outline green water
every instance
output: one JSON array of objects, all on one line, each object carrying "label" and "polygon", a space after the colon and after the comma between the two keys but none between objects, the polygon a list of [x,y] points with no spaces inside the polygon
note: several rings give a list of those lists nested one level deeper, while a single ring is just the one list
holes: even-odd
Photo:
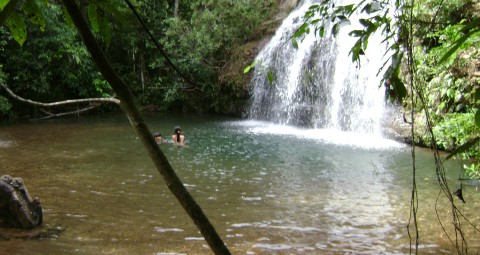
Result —
[{"label": "green water", "polygon": [[[146,119],[151,130],[170,136],[175,125],[181,125],[189,147],[179,148],[166,143],[160,145],[180,177],[197,200],[234,254],[408,254],[409,242],[406,227],[408,222],[411,187],[411,164],[410,148],[388,140],[379,140],[357,134],[339,133],[323,130],[304,130],[258,122],[209,116],[188,116],[146,115]],[[87,117],[0,125],[0,174],[22,177],[32,197],[40,197],[44,211],[44,228],[64,228],[63,232],[51,234],[40,240],[13,239],[0,242],[0,254],[211,254],[210,250],[193,224],[167,189],[126,119],[119,114],[96,117]],[[434,171],[433,159],[429,151],[417,150],[418,187],[420,200],[419,215],[421,254],[448,254],[454,251],[435,214],[435,205],[439,190]],[[480,226],[480,196],[475,187],[464,187],[465,204],[458,202],[459,209],[475,225]],[[441,195],[437,207],[443,223],[452,239],[450,211],[445,198]],[[475,254],[479,251],[480,235],[463,222],[470,252]],[[456,188],[461,163],[451,161],[446,166],[452,191]]]}]

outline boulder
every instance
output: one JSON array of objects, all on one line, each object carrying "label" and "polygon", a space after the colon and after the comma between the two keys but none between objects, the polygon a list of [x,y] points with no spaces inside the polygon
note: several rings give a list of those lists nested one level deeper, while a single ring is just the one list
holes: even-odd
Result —
[{"label": "boulder", "polygon": [[33,228],[42,224],[43,216],[42,208],[40,202],[37,198],[33,199],[30,196],[21,178],[13,178],[7,175],[0,177],[0,227],[29,228]]}]

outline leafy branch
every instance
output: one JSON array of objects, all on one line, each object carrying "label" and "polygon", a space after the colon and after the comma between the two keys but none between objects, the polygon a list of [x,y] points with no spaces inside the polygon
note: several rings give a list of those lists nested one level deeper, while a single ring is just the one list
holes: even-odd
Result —
[{"label": "leafy branch", "polygon": [[407,93],[406,86],[399,77],[401,63],[403,57],[401,40],[397,40],[392,43],[393,39],[398,35],[398,29],[393,29],[395,26],[391,13],[390,15],[389,1],[383,0],[379,1],[371,0],[363,0],[356,4],[352,4],[341,6],[337,6],[329,0],[325,0],[320,4],[311,5],[303,17],[304,23],[297,29],[292,37],[292,44],[296,49],[298,46],[298,40],[302,40],[312,29],[315,36],[324,37],[327,29],[330,28],[332,36],[336,36],[342,26],[352,23],[352,15],[356,13],[363,15],[358,21],[362,28],[350,31],[347,35],[358,38],[349,53],[352,57],[352,61],[360,64],[361,60],[361,56],[364,56],[371,36],[379,31],[385,35],[383,42],[389,44],[388,51],[392,53],[390,59],[386,61],[379,71],[386,70],[381,81],[386,91],[385,95],[393,101],[401,101],[406,97]]}]

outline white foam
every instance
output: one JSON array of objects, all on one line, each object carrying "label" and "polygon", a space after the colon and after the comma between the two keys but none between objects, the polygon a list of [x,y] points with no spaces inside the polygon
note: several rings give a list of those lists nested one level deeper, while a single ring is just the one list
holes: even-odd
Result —
[{"label": "white foam", "polygon": [[257,248],[271,250],[288,250],[292,248],[292,246],[287,244],[255,244],[254,243],[253,248]]},{"label": "white foam", "polygon": [[245,121],[231,122],[233,125],[247,128],[248,132],[255,134],[261,134],[284,135],[294,136],[303,139],[330,144],[350,146],[367,149],[395,149],[404,148],[405,145],[390,139],[385,138],[377,135],[363,133],[347,132],[331,129],[307,129],[285,125],[275,124],[269,122],[250,120]]},{"label": "white foam", "polygon": [[181,232],[185,231],[183,229],[175,228],[169,228],[155,227],[155,231],[160,233],[173,232]]}]

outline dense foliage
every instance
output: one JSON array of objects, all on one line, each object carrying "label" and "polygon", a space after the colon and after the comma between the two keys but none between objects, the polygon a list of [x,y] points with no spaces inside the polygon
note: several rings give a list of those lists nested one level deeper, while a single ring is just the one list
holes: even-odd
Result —
[{"label": "dense foliage", "polygon": [[[232,52],[238,50],[241,45],[255,38],[255,30],[275,9],[275,1],[194,0],[196,1],[179,1],[178,16],[174,12],[174,1],[131,1],[153,35],[160,43],[163,49],[157,48],[137,21],[124,1],[114,1],[107,3],[100,1],[85,2],[84,9],[92,28],[98,35],[108,56],[118,73],[128,81],[140,105],[157,110],[230,112],[228,104],[247,95],[240,85],[227,82],[219,82],[219,78],[231,60]],[[34,100],[46,102],[76,98],[111,96],[112,92],[108,85],[101,77],[60,5],[30,0],[25,4],[36,3],[36,8],[42,15],[33,15],[19,5],[14,13],[17,21],[23,20],[26,33],[10,33],[5,27],[0,30],[0,56],[1,74],[0,79],[20,96]],[[6,94],[0,92],[0,115],[37,115],[37,109],[17,102],[5,100]],[[184,74],[180,76],[168,65],[161,49]],[[12,28],[22,32],[22,25]]]},{"label": "dense foliage", "polygon": [[[472,33],[458,48],[452,56],[445,61],[440,61],[442,57],[459,38],[465,34],[461,30],[468,24],[479,18],[479,6],[472,1],[459,0],[446,2],[434,0],[424,1],[414,10],[417,18],[416,35],[418,46],[416,53],[416,69],[417,78],[420,84],[418,94],[424,97],[423,102],[416,105],[423,106],[427,110],[433,122],[435,139],[441,149],[452,150],[480,136],[480,127],[475,124],[475,114],[480,106],[476,95],[480,90],[480,75],[478,71],[480,67],[480,32]],[[476,143],[469,150],[462,152],[461,157],[466,158],[480,158],[480,144]],[[425,140],[429,140],[426,134],[420,136]]]}]

